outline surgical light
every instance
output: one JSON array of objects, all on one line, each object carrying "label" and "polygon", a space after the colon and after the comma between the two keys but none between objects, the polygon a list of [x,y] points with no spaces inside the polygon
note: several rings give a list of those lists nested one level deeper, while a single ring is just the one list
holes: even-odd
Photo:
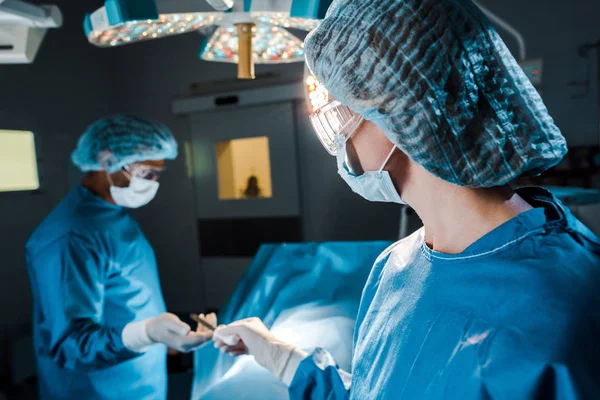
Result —
[{"label": "surgical light", "polygon": [[226,11],[232,8],[234,4],[234,0],[206,0],[215,10],[222,11]]},{"label": "surgical light", "polygon": [[119,46],[125,44],[177,35],[195,31],[203,27],[219,23],[222,17],[221,13],[212,13],[169,14],[160,15],[158,20],[129,21],[103,30],[99,29],[92,30],[88,35],[89,42],[99,47]]},{"label": "surgical light", "polygon": [[[304,52],[303,49],[303,42],[284,29],[271,25],[261,24],[255,26],[252,31],[253,33],[252,56],[255,63],[262,64],[270,64],[299,62],[303,61]],[[201,58],[207,61],[228,62],[237,63],[239,59],[238,54],[238,39],[236,31],[234,27],[219,27],[210,39],[201,54]]]},{"label": "surgical light", "polygon": [[154,0],[107,0],[104,7],[87,16],[85,22],[86,35],[90,43],[100,47],[111,47],[177,35],[194,31],[198,31],[208,36],[200,52],[201,59],[208,61],[239,63],[238,78],[254,78],[254,64],[270,64],[299,62],[303,61],[304,51],[302,41],[286,30],[288,28],[309,31],[317,27],[332,0],[205,0],[216,11],[179,13],[160,13]]},{"label": "surgical light", "polygon": [[313,113],[331,101],[332,99],[329,93],[325,87],[314,77],[308,68],[305,69],[304,81],[307,93],[307,98],[309,105],[309,112]]}]

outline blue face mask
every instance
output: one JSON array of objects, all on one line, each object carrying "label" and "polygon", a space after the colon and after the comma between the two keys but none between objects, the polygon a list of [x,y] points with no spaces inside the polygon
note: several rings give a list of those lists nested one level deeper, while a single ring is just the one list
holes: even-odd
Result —
[{"label": "blue face mask", "polygon": [[369,201],[374,202],[390,202],[402,204],[406,204],[395,189],[393,182],[388,172],[383,169],[391,157],[396,147],[394,146],[381,167],[378,171],[368,171],[359,176],[353,174],[348,168],[346,161],[346,146],[345,141],[339,145],[337,153],[338,171],[339,174],[355,193]]}]

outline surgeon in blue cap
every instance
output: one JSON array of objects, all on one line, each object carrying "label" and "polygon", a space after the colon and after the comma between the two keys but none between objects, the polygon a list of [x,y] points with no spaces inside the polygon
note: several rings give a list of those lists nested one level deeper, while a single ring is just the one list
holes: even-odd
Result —
[{"label": "surgeon in blue cap", "polygon": [[341,371],[326,348],[308,353],[278,339],[255,317],[216,330],[215,335],[236,335],[240,340],[234,347],[217,340],[215,345],[235,355],[249,354],[288,385],[291,399],[549,399],[600,399],[600,240],[544,188],[514,189],[508,184],[523,174],[535,175],[557,164],[567,151],[565,141],[537,93],[487,19],[470,0],[335,0],[323,22],[305,40],[307,62],[315,77],[329,92],[332,100],[311,114],[312,126],[328,152],[337,157],[338,172],[354,192],[373,202],[409,203],[421,219],[425,227],[387,249],[376,262],[364,290],[355,329],[352,371]]},{"label": "surgeon in blue cap", "polygon": [[[26,245],[26,257],[33,297],[33,330],[41,399],[165,399],[167,386],[166,365],[167,347],[183,352],[191,351],[210,339],[212,334],[201,327],[195,331],[173,314],[167,313],[161,290],[154,253],[139,226],[126,210],[148,204],[158,192],[160,172],[165,168],[165,160],[177,157],[177,143],[166,126],[148,119],[130,115],[115,115],[97,121],[82,135],[72,156],[72,162],[86,174],[82,183],[73,189],[37,228]],[[216,325],[216,317],[212,314],[206,318]]]}]

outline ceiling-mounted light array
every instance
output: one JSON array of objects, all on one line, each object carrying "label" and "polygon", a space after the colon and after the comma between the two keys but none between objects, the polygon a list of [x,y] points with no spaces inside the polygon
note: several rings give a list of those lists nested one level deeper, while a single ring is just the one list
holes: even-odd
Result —
[{"label": "ceiling-mounted light array", "polygon": [[[299,62],[303,61],[304,52],[303,49],[303,42],[284,29],[276,26],[262,24],[254,27],[253,30],[252,50],[254,62],[258,64],[270,64]],[[207,61],[227,62],[238,63],[238,38],[235,27],[219,27],[212,36],[201,55],[201,58]]]},{"label": "ceiling-mounted light array", "polygon": [[102,47],[117,46],[147,40],[182,34],[195,31],[206,26],[217,24],[221,21],[223,14],[215,12],[213,13],[164,14],[160,15],[158,20],[131,21],[122,23],[104,30],[92,30],[88,35],[89,42],[97,46]]},{"label": "ceiling-mounted light array", "polygon": [[[317,27],[332,0],[207,0],[208,5],[219,12],[201,12],[161,14],[156,0],[105,0],[104,6],[85,17],[84,26],[89,42],[100,47],[112,47],[198,31],[206,34],[208,38],[201,50],[201,56],[203,60],[238,63],[238,77],[246,79],[254,76],[254,64],[269,64],[299,62],[303,61],[304,53],[302,41],[289,32],[285,28],[309,31]],[[200,8],[194,11],[205,11]]]}]

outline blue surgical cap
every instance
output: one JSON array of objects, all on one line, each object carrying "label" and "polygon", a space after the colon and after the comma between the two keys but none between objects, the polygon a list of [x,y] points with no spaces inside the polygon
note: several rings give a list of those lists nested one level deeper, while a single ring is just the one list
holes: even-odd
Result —
[{"label": "blue surgical cap", "polygon": [[162,124],[152,120],[132,115],[113,115],[99,120],[90,125],[80,138],[77,147],[71,157],[74,164],[83,172],[106,170],[111,173],[119,170],[126,165],[137,162],[152,160],[175,159],[178,153],[177,144],[169,128]]},{"label": "blue surgical cap", "polygon": [[460,186],[475,187],[489,187],[505,184],[522,174],[536,175],[557,164],[567,152],[566,142],[550,116],[539,95],[488,20],[470,0],[335,0],[323,22],[304,40],[308,67],[334,98],[379,126],[390,140],[415,162],[440,178]]}]

